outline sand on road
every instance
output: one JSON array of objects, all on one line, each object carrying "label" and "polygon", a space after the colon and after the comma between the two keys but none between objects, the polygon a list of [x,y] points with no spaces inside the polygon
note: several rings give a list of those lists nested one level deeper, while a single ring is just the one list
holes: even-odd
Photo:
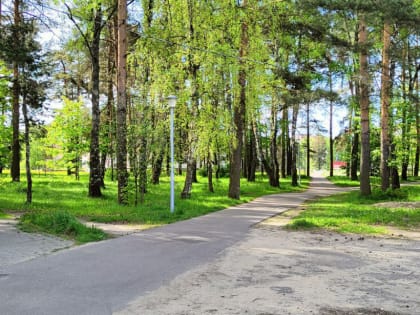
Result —
[{"label": "sand on road", "polygon": [[232,314],[279,315],[287,314],[364,315],[420,314],[420,299],[418,290],[420,281],[420,241],[403,239],[346,235],[327,232],[293,232],[262,224],[252,230],[245,240],[226,250],[214,261],[179,276],[169,283],[154,291],[132,302],[128,307],[116,314],[168,315],[219,314],[228,315]]}]

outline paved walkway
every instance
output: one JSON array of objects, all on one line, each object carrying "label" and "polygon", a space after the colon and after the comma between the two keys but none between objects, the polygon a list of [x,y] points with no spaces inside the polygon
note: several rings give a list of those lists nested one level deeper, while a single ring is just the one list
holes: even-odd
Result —
[{"label": "paved walkway", "polygon": [[0,219],[0,271],[8,266],[34,259],[40,256],[48,255],[59,250],[67,248],[73,245],[74,242],[51,236],[32,233],[27,233],[20,231],[16,228],[17,219]]},{"label": "paved walkway", "polygon": [[91,314],[109,314],[122,309],[132,300],[160,287],[177,276],[197,266],[213,260],[225,249],[245,237],[253,225],[265,219],[299,205],[306,200],[348,190],[336,187],[323,178],[314,178],[310,189],[303,193],[294,193],[271,195],[259,198],[248,204],[244,204],[204,216],[181,222],[102,242],[80,246],[28,261],[3,267],[0,264],[0,314]]}]

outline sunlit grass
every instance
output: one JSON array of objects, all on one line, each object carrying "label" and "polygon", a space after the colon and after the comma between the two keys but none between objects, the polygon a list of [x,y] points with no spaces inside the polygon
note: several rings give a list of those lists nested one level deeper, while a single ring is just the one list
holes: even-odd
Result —
[{"label": "sunlit grass", "polygon": [[258,175],[256,182],[241,181],[241,200],[234,200],[227,197],[229,182],[228,178],[214,179],[214,185],[215,193],[210,193],[207,188],[207,178],[199,177],[199,182],[193,185],[192,197],[188,199],[181,199],[180,194],[183,187],[184,176],[176,176],[175,195],[175,213],[171,214],[169,210],[169,191],[170,185],[168,177],[162,176],[160,185],[149,185],[143,202],[134,207],[134,194],[130,194],[130,205],[122,206],[117,203],[117,183],[107,180],[102,198],[88,198],[88,174],[81,174],[81,181],[77,181],[71,176],[67,176],[63,171],[52,174],[42,175],[33,175],[33,201],[31,205],[25,204],[26,182],[12,183],[7,175],[0,176],[0,210],[8,212],[24,212],[32,210],[38,210],[54,212],[59,211],[65,211],[79,218],[101,222],[120,222],[150,224],[165,224],[202,215],[252,200],[260,196],[270,194],[304,190],[308,187],[309,179],[303,178],[301,187],[292,187],[289,179],[281,179],[280,189],[269,186],[267,179]]},{"label": "sunlit grass", "polygon": [[332,176],[334,177],[328,176],[327,179],[332,182],[336,185],[342,187],[355,187],[359,186],[359,181],[354,181],[350,180],[347,176]]},{"label": "sunlit grass", "polygon": [[375,205],[380,202],[395,201],[412,202],[420,200],[420,186],[407,186],[393,192],[382,192],[378,189],[374,190],[371,196],[367,197],[361,196],[358,190],[347,193],[334,195],[306,203],[306,210],[299,215],[289,224],[289,228],[296,229],[301,229],[322,228],[334,230],[340,232],[347,232],[368,234],[371,233],[386,233],[386,226],[393,226],[404,229],[420,227],[420,209],[404,208],[389,208]]},{"label": "sunlit grass", "polygon": [[6,219],[10,218],[10,216],[6,214],[2,211],[0,209],[0,219]]},{"label": "sunlit grass", "polygon": [[106,233],[94,227],[87,227],[77,220],[73,215],[66,211],[34,211],[27,213],[21,217],[19,225],[22,230],[28,232],[41,232],[55,235],[74,240],[80,244],[103,240],[108,237]]}]

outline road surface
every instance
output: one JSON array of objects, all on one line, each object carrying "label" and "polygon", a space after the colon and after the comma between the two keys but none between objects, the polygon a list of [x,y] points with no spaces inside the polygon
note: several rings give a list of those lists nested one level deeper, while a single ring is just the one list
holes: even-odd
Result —
[{"label": "road surface", "polygon": [[314,178],[310,189],[305,192],[271,195],[259,198],[252,202],[186,221],[176,223],[130,235],[97,243],[93,243],[60,251],[54,254],[15,264],[0,268],[0,314],[10,315],[79,314],[100,315],[111,314],[122,309],[131,301],[168,283],[177,276],[195,267],[216,259],[221,252],[245,237],[253,225],[269,217],[299,205],[306,200],[347,190],[334,186],[322,178]]}]

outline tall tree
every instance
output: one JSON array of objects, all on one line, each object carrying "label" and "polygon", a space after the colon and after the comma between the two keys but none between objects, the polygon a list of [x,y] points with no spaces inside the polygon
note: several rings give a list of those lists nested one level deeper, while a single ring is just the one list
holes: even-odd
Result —
[{"label": "tall tree", "polygon": [[[249,43],[248,26],[248,22],[245,14],[242,17],[241,26],[239,56],[239,65],[238,82],[240,91],[239,94],[239,101],[234,102],[233,111],[233,119],[235,131],[232,146],[230,172],[229,191],[228,196],[233,199],[240,199],[240,186],[241,170],[242,154],[243,138],[245,126],[246,100],[246,87],[247,83],[246,60]],[[241,7],[245,13],[246,11],[247,5],[247,0],[243,0]]]},{"label": "tall tree", "polygon": [[[20,115],[20,81],[19,60],[13,60],[13,83],[12,106],[12,128],[13,132],[12,143],[12,153],[11,174],[12,180],[16,182],[20,182],[20,139],[19,125]],[[21,2],[20,0],[14,0],[14,38],[15,38],[14,42],[19,43],[23,42],[22,41],[20,29],[21,27],[21,14],[20,10]]]},{"label": "tall tree", "polygon": [[371,161],[370,150],[370,112],[369,89],[368,55],[368,28],[364,14],[360,12],[359,17],[358,46],[359,44],[360,84],[359,83],[360,93],[359,99],[360,107],[361,131],[361,145],[360,168],[360,191],[362,195],[371,195],[370,174]]},{"label": "tall tree", "polygon": [[117,160],[118,182],[118,202],[121,204],[128,204],[128,183],[127,160],[127,128],[126,124],[127,114],[127,96],[126,92],[127,76],[126,66],[127,50],[127,0],[118,0],[118,44],[117,81]]},{"label": "tall tree", "polygon": [[[101,34],[103,29],[106,24],[104,20],[103,7],[103,3],[94,1],[87,0],[87,2],[76,2],[81,7],[72,9],[69,4],[64,3],[67,9],[67,15],[81,35],[85,47],[86,47],[91,64],[91,74],[90,78],[91,84],[90,90],[92,109],[92,118],[89,165],[90,169],[89,178],[89,188],[88,195],[91,197],[101,197],[102,173],[100,159],[100,102],[100,54]],[[108,18],[113,16],[115,11],[111,7]],[[82,26],[81,23],[86,23],[87,27]],[[77,16],[73,13],[77,10]],[[83,11],[87,8],[87,12]]]},{"label": "tall tree", "polygon": [[391,30],[392,31],[390,22],[387,18],[384,22],[383,32],[382,63],[381,86],[381,159],[380,163],[381,177],[381,187],[382,191],[386,191],[390,185],[390,168],[389,164],[391,143],[390,138],[390,119],[389,117],[391,92],[390,67]]}]

